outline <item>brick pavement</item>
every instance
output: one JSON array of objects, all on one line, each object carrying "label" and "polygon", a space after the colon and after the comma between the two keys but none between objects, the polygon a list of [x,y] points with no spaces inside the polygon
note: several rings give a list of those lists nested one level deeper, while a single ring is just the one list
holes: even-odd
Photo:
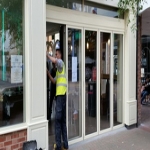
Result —
[{"label": "brick pavement", "polygon": [[150,150],[150,130],[145,130],[144,127],[135,128],[129,129],[125,129],[127,128],[123,127],[119,129],[117,129],[108,133],[105,133],[97,136],[93,138],[88,139],[84,141],[80,142],[77,143],[69,146],[69,150]]}]

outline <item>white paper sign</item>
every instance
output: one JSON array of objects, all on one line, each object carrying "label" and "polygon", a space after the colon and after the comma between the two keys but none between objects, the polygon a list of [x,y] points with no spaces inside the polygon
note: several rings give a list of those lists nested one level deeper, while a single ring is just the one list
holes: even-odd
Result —
[{"label": "white paper sign", "polygon": [[22,55],[11,55],[11,83],[22,83]]},{"label": "white paper sign", "polygon": [[77,57],[72,57],[72,82],[77,82]]}]

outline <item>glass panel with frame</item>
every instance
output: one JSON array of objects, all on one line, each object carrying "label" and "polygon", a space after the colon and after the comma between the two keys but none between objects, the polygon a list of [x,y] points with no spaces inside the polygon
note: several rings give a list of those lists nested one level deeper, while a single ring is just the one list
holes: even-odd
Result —
[{"label": "glass panel with frame", "polygon": [[123,14],[119,16],[118,13],[118,8],[113,7],[101,4],[96,3],[94,2],[83,0],[74,0],[72,3],[72,0],[62,0],[64,1],[58,0],[46,0],[46,2],[47,4],[56,6],[65,8],[74,10],[78,11],[85,12],[89,13],[94,14],[105,16],[111,17],[114,18],[119,18],[123,19],[124,17],[124,15]]},{"label": "glass panel with frame", "polygon": [[46,0],[46,3],[52,5],[65,8],[79,11],[82,11],[82,0],[73,0],[75,1],[69,0],[62,0],[64,1],[60,0]]},{"label": "glass panel with frame", "polygon": [[89,13],[99,15],[106,16],[114,18],[123,18],[123,14],[122,16],[118,16],[118,8],[112,7],[105,5],[100,4],[88,1],[85,1],[84,4],[83,11]]},{"label": "glass panel with frame", "polygon": [[114,35],[114,40],[113,47],[114,45],[113,54],[113,62],[114,60],[113,67],[113,122],[114,126],[121,124],[122,124],[123,118],[123,103],[122,92],[123,76],[123,35],[121,34],[114,34],[113,37]]},{"label": "glass panel with frame", "polygon": [[100,82],[100,130],[101,130],[105,129],[110,128],[110,57],[111,53],[110,52],[111,41],[110,39],[111,35],[112,34],[108,33],[101,32],[100,35],[100,57],[100,73],[101,77]]},{"label": "glass panel with frame", "polygon": [[[23,67],[24,61],[23,63],[24,58],[23,43],[23,11],[23,4],[24,0],[20,0],[14,1],[9,0],[7,1],[2,1],[0,7],[0,127],[9,126],[7,125],[12,125],[24,122],[23,113],[24,113],[23,106],[23,88],[24,88],[23,84],[24,80],[23,77],[24,72]],[[7,5],[8,3],[9,1],[9,5]]]},{"label": "glass panel with frame", "polygon": [[81,137],[82,135],[82,94],[82,79],[81,81],[82,73],[82,67],[81,63],[82,49],[82,31],[83,30],[79,29],[68,28],[68,139],[70,140]]},{"label": "glass panel with frame", "polygon": [[93,133],[97,131],[97,119],[96,115],[97,99],[96,94],[97,96],[97,80],[96,76],[97,72],[96,70],[97,60],[97,40],[97,31],[85,30],[85,135],[87,135]]}]

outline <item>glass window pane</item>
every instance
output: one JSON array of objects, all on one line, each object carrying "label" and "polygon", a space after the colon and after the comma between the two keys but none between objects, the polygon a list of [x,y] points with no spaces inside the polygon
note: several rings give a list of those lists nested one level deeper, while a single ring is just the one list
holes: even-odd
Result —
[{"label": "glass window pane", "polygon": [[[83,11],[88,13],[100,15],[111,17],[116,18],[118,18],[118,9],[113,7],[108,6],[100,4],[87,1],[86,2],[85,0],[84,5]],[[120,18],[123,18],[123,16],[120,16]]]},{"label": "glass window pane", "polygon": [[75,1],[69,0],[62,0],[64,1],[60,0],[46,0],[46,3],[52,5],[56,6],[70,9],[80,11],[82,11],[82,1],[80,0],[73,0]]},{"label": "glass window pane", "polygon": [[101,52],[100,53],[100,71],[101,77],[100,82],[100,89],[101,87],[100,95],[101,99],[100,97],[100,130],[106,129],[110,127],[110,44],[111,46],[110,35],[112,34],[108,33],[100,33],[100,39],[101,37],[100,45],[101,43],[100,48]]},{"label": "glass window pane", "polygon": [[114,78],[113,81],[113,112],[114,114],[113,113],[114,126],[122,123],[123,117],[123,109],[122,104],[123,106],[122,89],[122,85],[123,77],[122,79],[123,73],[123,35],[118,34],[114,34],[114,44],[113,57],[114,62],[113,71],[114,69],[113,74],[114,75],[113,78]]},{"label": "glass window pane", "polygon": [[85,134],[87,135],[93,133],[97,131],[97,119],[96,115],[97,99],[96,97],[97,93],[96,85],[97,87],[97,79],[96,77],[97,71],[96,67],[97,63],[96,55],[97,51],[97,32],[95,31],[90,31],[86,30],[85,33],[85,81],[86,85],[85,94]]},{"label": "glass window pane", "polygon": [[82,82],[81,78],[82,74],[81,59],[82,53],[81,48],[82,50],[82,37],[81,30],[79,29],[73,29],[69,28],[68,31],[68,136],[69,140],[82,136],[82,122],[83,124],[82,117]]},{"label": "glass window pane", "polygon": [[17,0],[15,1],[9,0],[5,1],[1,1],[0,8],[0,127],[16,124],[20,123],[24,121],[23,114],[23,62],[24,58],[23,45],[23,12],[23,0]]}]

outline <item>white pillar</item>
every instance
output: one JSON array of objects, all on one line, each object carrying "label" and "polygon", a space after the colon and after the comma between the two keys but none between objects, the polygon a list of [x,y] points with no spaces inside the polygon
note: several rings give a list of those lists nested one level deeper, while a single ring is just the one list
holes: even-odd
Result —
[{"label": "white pillar", "polygon": [[25,86],[26,114],[26,121],[28,126],[27,133],[27,140],[36,140],[38,145],[38,148],[48,149],[48,123],[46,115],[47,115],[46,110],[46,4],[45,0],[25,0],[25,54]]},{"label": "white pillar", "polygon": [[131,30],[131,26],[136,22],[136,17],[134,20],[134,15],[130,13],[129,12],[129,17],[131,22],[128,25],[128,18],[125,18],[126,20],[125,40],[125,49],[124,53],[125,59],[124,67],[125,65],[124,76],[124,89],[125,107],[124,113],[125,115],[125,124],[128,126],[132,125],[137,123],[137,108],[136,91],[136,30],[134,31]]}]

